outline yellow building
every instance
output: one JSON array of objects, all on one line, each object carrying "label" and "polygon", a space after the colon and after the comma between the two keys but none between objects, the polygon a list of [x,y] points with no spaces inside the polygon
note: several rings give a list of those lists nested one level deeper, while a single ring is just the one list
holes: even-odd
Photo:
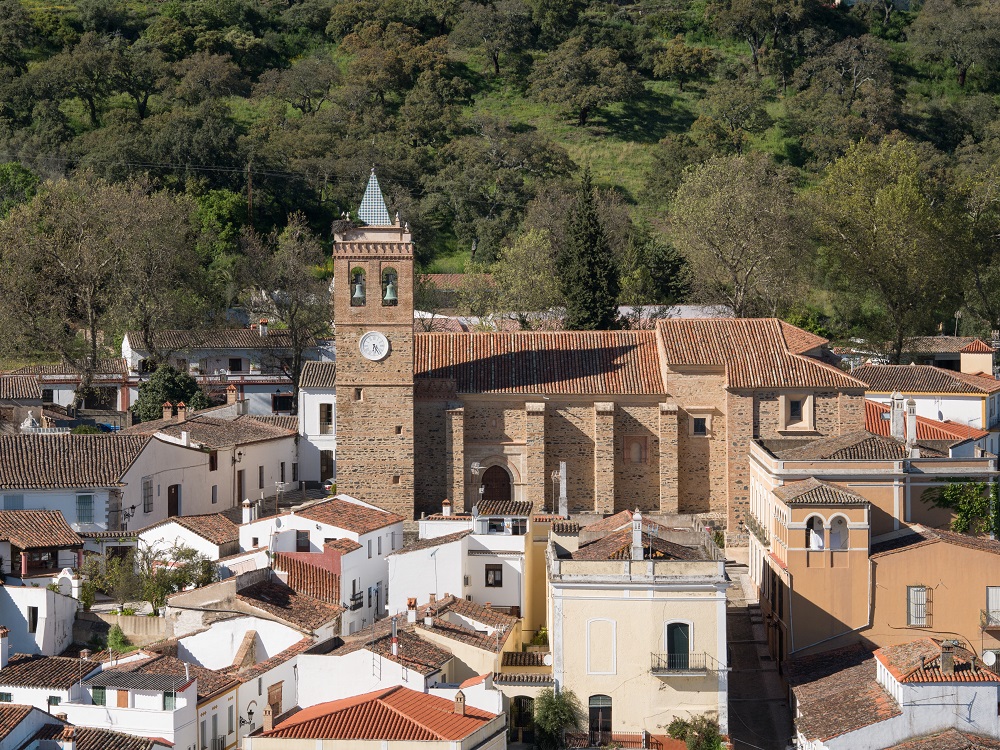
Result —
[{"label": "yellow building", "polygon": [[727,731],[726,592],[729,585],[723,557],[707,534],[690,530],[660,529],[645,521],[638,511],[629,519],[625,513],[600,522],[601,528],[582,535],[575,551],[551,541],[548,550],[548,602],[554,681],[560,688],[574,691],[587,711],[591,745],[605,745],[604,736],[643,731],[660,734],[672,719],[708,713],[717,716],[723,732]]}]

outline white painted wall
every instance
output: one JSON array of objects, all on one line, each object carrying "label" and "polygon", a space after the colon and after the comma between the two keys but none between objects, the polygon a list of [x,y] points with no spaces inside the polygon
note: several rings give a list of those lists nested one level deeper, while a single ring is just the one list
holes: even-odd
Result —
[{"label": "white painted wall", "polygon": [[418,672],[407,669],[398,663],[384,658],[364,649],[340,656],[299,654],[298,658],[301,704],[303,708],[321,703],[359,695],[386,687],[401,685],[420,692],[427,692],[427,687],[444,680],[440,673],[425,677]]},{"label": "white painted wall", "polygon": [[[63,488],[43,490],[25,489],[6,489],[2,491],[4,509],[10,509],[15,502],[14,496],[21,497],[24,510],[58,510],[74,530],[80,532],[102,531],[107,529],[107,508],[109,492],[108,488],[81,488]],[[77,514],[77,494],[90,494],[94,496],[93,507],[93,523],[81,523]]]},{"label": "white painted wall", "polygon": [[[465,698],[466,705],[495,714],[505,713],[504,700],[504,694],[492,686],[492,680],[485,680],[474,685],[460,688]],[[454,701],[455,696],[460,687],[433,687],[427,690],[428,694]]]},{"label": "white painted wall", "polygon": [[466,517],[449,520],[435,520],[421,519],[418,524],[419,530],[418,535],[420,539],[426,539],[435,538],[467,530],[472,530],[473,524],[471,517]]},{"label": "white painted wall", "polygon": [[161,553],[166,552],[177,546],[185,546],[191,548],[213,560],[217,560],[219,556],[219,546],[207,540],[190,530],[175,522],[171,522],[142,532],[138,536],[140,544],[154,552]]},{"label": "white painted wall", "polygon": [[[72,642],[72,630],[78,606],[77,600],[49,590],[44,587],[22,586],[1,586],[0,591],[0,622],[9,629],[9,653],[41,654],[51,656],[61,654]],[[28,607],[38,607],[38,625],[35,633],[28,633]]]},{"label": "white painted wall", "polygon": [[302,639],[302,634],[289,626],[255,617],[241,617],[235,619],[216,622],[206,631],[180,639],[178,643],[178,658],[211,669],[221,669],[231,666],[247,632],[252,630],[257,632],[255,655],[258,663],[278,654]]},{"label": "white painted wall", "polygon": [[28,741],[40,730],[46,725],[60,722],[54,721],[52,716],[43,710],[34,709],[15,727],[8,732],[4,738],[5,747],[18,748],[27,745]]},{"label": "white painted wall", "polygon": [[419,605],[428,602],[432,593],[442,595],[446,592],[463,597],[467,594],[463,581],[469,536],[434,547],[388,556],[389,596],[388,610],[390,615],[407,611],[407,598],[415,597]]},{"label": "white painted wall", "polygon": [[245,726],[237,730],[238,739],[244,737],[263,723],[263,709],[267,703],[268,687],[282,681],[282,713],[299,704],[300,695],[305,696],[300,688],[297,672],[297,656],[277,665],[259,677],[248,680],[240,685],[237,692],[238,715],[246,719],[248,708],[253,710],[252,726]]},{"label": "white painted wall", "polygon": [[[332,450],[334,458],[334,479],[336,475],[336,393],[335,389],[302,389],[299,393],[299,420],[300,434],[303,438],[299,445],[299,461],[300,479],[307,481],[317,481],[321,480],[320,469],[320,452],[324,450]],[[333,409],[334,432],[330,434],[321,434],[320,423],[321,404],[331,404]]]}]

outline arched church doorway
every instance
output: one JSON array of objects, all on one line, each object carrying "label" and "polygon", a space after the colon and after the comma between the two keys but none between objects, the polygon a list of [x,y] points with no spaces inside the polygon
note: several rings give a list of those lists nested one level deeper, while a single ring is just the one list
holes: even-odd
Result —
[{"label": "arched church doorway", "polygon": [[511,476],[503,466],[492,466],[484,472],[482,481],[483,485],[483,499],[486,501],[509,501],[513,499],[513,490]]}]

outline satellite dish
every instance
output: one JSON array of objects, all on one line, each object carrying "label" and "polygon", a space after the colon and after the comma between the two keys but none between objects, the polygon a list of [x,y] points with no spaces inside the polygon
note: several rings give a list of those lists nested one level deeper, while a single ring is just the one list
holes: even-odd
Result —
[{"label": "satellite dish", "polygon": [[984,651],[982,659],[983,663],[990,667],[992,667],[996,664],[997,660],[997,653],[994,651]]}]

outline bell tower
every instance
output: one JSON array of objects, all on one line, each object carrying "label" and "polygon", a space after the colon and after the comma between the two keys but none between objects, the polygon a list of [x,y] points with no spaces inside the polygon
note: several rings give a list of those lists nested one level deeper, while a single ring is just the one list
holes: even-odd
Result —
[{"label": "bell tower", "polygon": [[398,216],[391,220],[373,168],[358,214],[364,225],[334,235],[334,311],[336,359],[337,490],[410,519],[414,518],[413,352],[413,243],[407,226],[401,224]]}]

